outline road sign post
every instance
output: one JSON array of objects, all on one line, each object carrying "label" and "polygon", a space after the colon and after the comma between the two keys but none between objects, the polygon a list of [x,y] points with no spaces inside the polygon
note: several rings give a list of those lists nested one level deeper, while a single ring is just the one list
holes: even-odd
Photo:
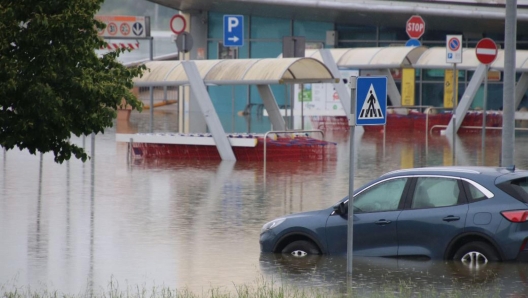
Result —
[{"label": "road sign post", "polygon": [[170,27],[171,31],[175,34],[179,34],[185,31],[186,27],[186,21],[184,16],[179,14],[177,14],[173,16],[170,21]]},{"label": "road sign post", "polygon": [[356,98],[356,125],[386,125],[387,92],[387,77],[360,77],[357,79]]},{"label": "road sign post", "polygon": [[456,115],[458,90],[457,81],[458,75],[456,65],[458,63],[462,63],[462,35],[446,35],[446,63],[453,63],[453,90],[452,103],[453,101],[452,124],[453,143],[452,155],[453,165],[456,165],[456,137],[457,119]]},{"label": "road sign post", "polygon": [[492,63],[496,58],[498,53],[498,49],[497,46],[493,40],[489,38],[483,38],[478,42],[476,47],[475,50],[476,56],[479,61],[480,62],[488,65]]},{"label": "road sign post", "polygon": [[498,53],[498,49],[496,43],[492,39],[488,38],[482,38],[477,44],[475,51],[477,59],[482,63],[486,65],[486,74],[484,78],[483,110],[482,135],[482,148],[484,148],[486,131],[486,122],[487,98],[488,78],[488,74],[489,64],[493,63],[496,58]]},{"label": "road sign post", "polygon": [[462,63],[462,35],[446,35],[446,63]]},{"label": "road sign post", "polygon": [[243,32],[244,24],[244,17],[241,15],[224,15],[223,22],[223,27],[224,31],[223,42],[224,46],[229,47],[239,47],[243,46],[244,42],[244,36]]},{"label": "road sign post", "polygon": [[[109,39],[117,39],[128,40],[132,39],[136,40],[149,40],[149,47],[150,55],[149,53],[150,60],[153,60],[153,38],[150,33],[150,16],[106,16],[96,15],[95,18],[108,26],[104,29],[98,30],[98,35],[106,40]],[[139,41],[135,45],[135,46],[129,43],[116,43],[108,44],[108,49],[111,50],[119,48],[139,48]]]},{"label": "road sign post", "polygon": [[349,191],[347,232],[347,272],[351,278],[353,271],[353,218],[354,216],[353,209],[354,197],[353,199],[354,185],[354,170],[355,166],[354,157],[355,155],[354,150],[355,130],[356,124],[354,112],[354,108],[356,104],[356,97],[357,77],[351,76],[349,79],[348,88],[349,86],[351,90],[350,95],[351,105],[350,114],[348,119],[350,128],[349,141],[350,145],[349,154]]},{"label": "road sign post", "polygon": [[406,31],[410,39],[418,39],[424,34],[425,30],[425,22],[421,16],[417,15],[412,15],[408,20],[406,24]]},{"label": "road sign post", "polygon": [[409,47],[416,46],[416,47],[421,46],[421,42],[417,39],[414,39],[412,38],[408,40],[405,44],[405,46]]},{"label": "road sign post", "polygon": [[99,31],[98,35],[105,38],[109,37],[114,38],[124,38],[122,39],[131,38],[137,39],[141,38],[150,37],[150,17],[146,16],[110,16],[96,15],[94,18],[106,24],[108,26],[104,29]]}]

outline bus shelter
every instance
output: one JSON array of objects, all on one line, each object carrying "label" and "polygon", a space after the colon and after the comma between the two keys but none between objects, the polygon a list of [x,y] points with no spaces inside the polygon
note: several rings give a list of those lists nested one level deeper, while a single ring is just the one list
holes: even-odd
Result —
[{"label": "bus shelter", "polygon": [[[264,59],[206,60],[186,61],[153,61],[144,63],[149,70],[141,77],[133,80],[136,87],[189,86],[191,91],[191,100],[197,101],[222,160],[236,160],[230,141],[225,132],[211,100],[206,85],[256,85],[270,119],[273,129],[282,131],[286,129],[284,120],[280,113],[279,108],[271,89],[270,85],[277,84],[326,83],[335,83],[337,79],[324,63],[312,58],[266,58]],[[117,140],[126,141],[127,136],[116,135]]]}]

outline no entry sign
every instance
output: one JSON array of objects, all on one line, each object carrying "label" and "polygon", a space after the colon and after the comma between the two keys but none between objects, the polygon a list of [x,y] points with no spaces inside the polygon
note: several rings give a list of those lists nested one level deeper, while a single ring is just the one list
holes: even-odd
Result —
[{"label": "no entry sign", "polygon": [[489,38],[483,38],[478,42],[475,50],[477,58],[482,64],[490,64],[496,59],[498,51],[497,46],[493,40]]}]

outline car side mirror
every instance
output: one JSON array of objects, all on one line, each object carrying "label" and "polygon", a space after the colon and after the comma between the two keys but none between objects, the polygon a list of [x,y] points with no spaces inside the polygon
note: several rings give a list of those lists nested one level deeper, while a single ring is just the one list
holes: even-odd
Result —
[{"label": "car side mirror", "polygon": [[336,214],[342,215],[346,215],[347,213],[347,207],[346,207],[344,202],[342,202],[334,206],[334,210]]}]

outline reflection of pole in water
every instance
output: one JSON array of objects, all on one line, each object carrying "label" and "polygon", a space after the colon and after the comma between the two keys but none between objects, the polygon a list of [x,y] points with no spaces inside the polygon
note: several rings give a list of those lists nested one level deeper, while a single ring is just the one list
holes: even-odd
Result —
[{"label": "reflection of pole in water", "polygon": [[71,225],[70,212],[71,208],[70,207],[70,195],[71,191],[70,184],[70,162],[68,159],[66,163],[66,168],[67,172],[66,175],[66,250],[67,260],[69,261],[71,256],[70,251],[70,236],[71,232],[70,225]]},{"label": "reflection of pole in water", "polygon": [[91,174],[90,181],[91,179],[90,200],[90,250],[89,254],[90,254],[89,268],[88,281],[88,285],[87,289],[89,293],[88,294],[89,297],[93,297],[94,287],[94,220],[95,222],[94,214],[94,204],[95,196],[94,198],[95,190],[94,176],[95,164],[95,135],[96,134],[92,133],[91,138]]},{"label": "reflection of pole in water", "polygon": [[41,226],[41,222],[42,200],[42,184],[43,162],[43,155],[41,152],[40,156],[39,167],[39,176],[38,197],[37,203],[36,232],[36,249],[37,257],[40,251],[40,246]]},{"label": "reflection of pole in water", "polygon": [[[3,148],[3,179],[3,187],[4,193],[6,190],[6,185],[5,187],[6,179],[6,171],[7,167],[6,160],[6,150],[7,149]],[[5,197],[6,197],[6,195],[2,196]]]},{"label": "reflection of pole in water", "polygon": [[[36,271],[42,270],[43,272],[47,272],[46,267],[40,264],[47,265],[46,255],[47,251],[44,247],[47,239],[41,234],[46,232],[46,229],[41,228],[43,224],[42,219],[42,195],[43,173],[43,154],[40,152],[38,187],[35,225],[28,231],[28,259],[29,261],[28,268],[36,268],[38,269],[28,271],[37,278],[39,278],[41,272]],[[31,283],[32,276],[29,277]]]}]

